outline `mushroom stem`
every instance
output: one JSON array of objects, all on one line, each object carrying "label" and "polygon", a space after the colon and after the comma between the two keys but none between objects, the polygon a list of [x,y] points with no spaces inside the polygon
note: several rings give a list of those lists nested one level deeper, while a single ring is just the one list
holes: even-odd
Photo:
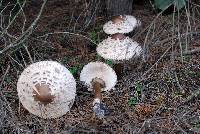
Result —
[{"label": "mushroom stem", "polygon": [[94,99],[99,99],[101,102],[102,96],[101,92],[102,84],[101,83],[96,81],[96,82],[93,83],[94,97]]},{"label": "mushroom stem", "polygon": [[123,40],[127,37],[123,34],[121,33],[118,33],[111,35],[111,38],[117,40],[117,39],[122,40]]},{"label": "mushroom stem", "polygon": [[118,63],[114,65],[114,69],[117,75],[117,77],[119,80],[122,79],[123,75],[123,64],[122,63]]},{"label": "mushroom stem", "polygon": [[101,103],[102,97],[102,93],[101,95],[102,88],[106,87],[105,86],[105,83],[102,79],[96,78],[94,79],[93,79],[92,83],[94,94],[93,109],[93,110],[95,114],[98,118],[103,118],[105,114],[106,110],[105,112],[105,106],[101,104],[103,103]]},{"label": "mushroom stem", "polygon": [[101,101],[102,99],[102,93],[101,95],[102,88],[106,87],[105,86],[105,83],[102,79],[98,78],[96,78],[92,80],[92,85],[94,93],[94,103],[96,99],[97,100]]}]

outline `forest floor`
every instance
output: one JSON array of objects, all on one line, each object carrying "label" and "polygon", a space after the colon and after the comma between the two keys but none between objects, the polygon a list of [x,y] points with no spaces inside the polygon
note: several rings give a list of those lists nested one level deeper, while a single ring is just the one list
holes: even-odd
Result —
[{"label": "forest floor", "polygon": [[[49,0],[47,4],[36,28],[27,41],[28,50],[34,62],[44,60],[55,60],[61,63],[71,70],[77,81],[77,96],[70,112],[57,119],[42,119],[31,114],[20,104],[17,94],[16,85],[19,76],[25,67],[31,63],[30,57],[23,47],[11,53],[8,57],[0,58],[0,73],[2,73],[0,82],[0,133],[46,133],[50,134],[57,133],[135,133],[149,133],[153,134],[162,133],[200,133],[200,50],[200,18],[198,5],[192,4],[190,10],[186,10],[190,13],[188,18],[184,9],[180,11],[180,13],[160,15],[153,9],[150,3],[139,3],[134,5],[132,14],[142,22],[142,26],[129,35],[132,39],[140,43],[144,51],[142,56],[125,63],[123,79],[119,80],[113,91],[107,93],[103,93],[103,102],[109,107],[110,113],[103,119],[96,119],[92,118],[92,104],[93,96],[79,81],[79,74],[83,66],[92,61],[103,60],[96,53],[95,49],[97,44],[108,36],[103,32],[102,27],[109,18],[100,10],[96,13],[94,19],[90,19],[90,5],[84,1],[77,0],[70,2],[67,0]],[[28,2],[24,10],[27,20],[27,26],[35,19],[40,9],[41,2]],[[21,27],[20,17],[11,31],[17,36],[18,31]],[[96,6],[99,6],[97,2]]]}]

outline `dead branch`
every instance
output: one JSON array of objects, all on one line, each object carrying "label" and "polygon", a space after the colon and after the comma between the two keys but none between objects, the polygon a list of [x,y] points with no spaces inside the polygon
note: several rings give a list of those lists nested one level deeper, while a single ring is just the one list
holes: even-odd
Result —
[{"label": "dead branch", "polygon": [[12,49],[16,48],[17,47],[21,47],[23,44],[28,38],[32,33],[35,27],[38,22],[38,21],[40,18],[46,4],[47,0],[44,0],[39,12],[36,18],[28,28],[25,32],[24,30],[24,33],[20,36],[13,42],[1,50],[0,51],[0,55],[4,54],[11,50]]},{"label": "dead branch", "polygon": [[[198,47],[198,48],[190,50],[190,51],[183,52],[182,56],[183,55],[190,55],[195,54],[200,52],[200,47]],[[180,56],[182,54],[177,53],[173,54],[176,56]],[[170,54],[169,56],[171,56]]]},{"label": "dead branch", "polygon": [[94,41],[89,38],[88,37],[81,34],[70,32],[55,32],[53,33],[48,33],[41,36],[38,36],[37,39],[49,36],[49,35],[60,34],[67,34],[71,35],[78,36],[82,37],[88,40],[92,43],[96,45],[97,45]]}]

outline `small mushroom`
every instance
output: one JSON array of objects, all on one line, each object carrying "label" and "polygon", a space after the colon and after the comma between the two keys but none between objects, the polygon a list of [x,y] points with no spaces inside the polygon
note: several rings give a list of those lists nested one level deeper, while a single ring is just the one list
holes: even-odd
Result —
[{"label": "small mushroom", "polygon": [[61,116],[67,113],[73,105],[76,94],[76,83],[74,78],[67,68],[66,68],[57,62],[53,61],[40,61],[42,62],[37,62],[30,65],[22,72],[18,80],[17,84],[17,88],[19,99],[23,106],[31,113],[37,116],[44,118],[56,118]]},{"label": "small mushroom", "polygon": [[141,22],[139,20],[135,20],[137,19],[133,16],[129,15],[120,15],[116,16],[113,16],[111,20],[104,24],[103,29],[106,34],[110,34],[113,35],[111,34],[122,33],[128,33],[134,30],[134,28],[141,25]]},{"label": "small mushroom", "polygon": [[101,62],[90,62],[89,64],[85,65],[80,74],[80,81],[84,82],[85,84],[89,86],[88,90],[94,92],[93,110],[96,115],[100,118],[104,117],[106,110],[105,106],[101,104],[102,98],[101,92],[104,91],[108,91],[112,89],[115,85],[117,81],[117,77],[116,74],[112,68],[106,64]]},{"label": "small mushroom", "polygon": [[131,58],[140,56],[142,49],[137,42],[133,41],[131,38],[127,37],[120,33],[118,33],[112,35],[98,44],[96,49],[98,54],[105,59],[111,60],[119,64],[115,64],[116,72],[118,76],[118,78],[121,78],[121,74],[123,66],[122,63],[126,60],[130,60]]}]

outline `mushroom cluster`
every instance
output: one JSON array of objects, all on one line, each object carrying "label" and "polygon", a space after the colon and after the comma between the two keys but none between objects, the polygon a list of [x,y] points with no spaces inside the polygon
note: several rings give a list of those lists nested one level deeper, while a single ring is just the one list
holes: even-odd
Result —
[{"label": "mushroom cluster", "polygon": [[142,23],[133,16],[129,15],[117,15],[119,16],[114,16],[111,21],[108,21],[108,22],[104,24],[103,29],[105,33],[110,34],[110,36],[109,37],[98,44],[96,49],[98,54],[102,57],[107,60],[112,60],[115,64],[115,66],[114,67],[118,76],[118,78],[121,78],[122,76],[123,65],[124,61],[129,60],[134,57],[137,57],[141,55],[142,49],[140,45],[135,41],[123,34],[128,33],[134,30],[134,28],[140,26],[141,24]]},{"label": "mushroom cluster", "polygon": [[141,25],[141,22],[137,20],[134,16],[126,15],[121,15],[117,16],[114,16],[111,21],[108,21],[108,22],[104,24],[103,29],[105,33],[110,34],[110,36],[109,37],[98,44],[96,50],[98,54],[99,55],[105,59],[112,60],[115,64],[116,62],[115,68],[116,72],[110,67],[106,64],[101,62],[92,62],[86,65],[81,72],[80,77],[80,81],[84,81],[87,86],[88,84],[90,88],[87,90],[95,92],[94,93],[93,110],[97,117],[102,118],[105,114],[105,107],[102,103],[102,98],[101,91],[108,91],[114,87],[116,82],[117,82],[117,77],[121,79],[121,76],[123,65],[120,64],[124,61],[140,55],[142,50],[141,46],[130,38],[125,36],[124,33],[128,33],[134,30],[134,28]]},{"label": "mushroom cluster", "polygon": [[56,118],[61,116],[65,114],[69,111],[73,104],[75,99],[76,93],[76,83],[74,78],[67,68],[66,68],[57,62],[53,61],[40,61],[42,62],[37,62],[30,65],[22,72],[18,80],[17,84],[17,88],[19,99],[23,106],[31,113],[40,117],[45,118]]},{"label": "mushroom cluster", "polygon": [[[56,118],[61,116],[68,112],[72,106],[74,102],[76,94],[76,84],[75,80],[73,76],[68,69],[63,66],[57,62],[53,61],[40,61],[42,62],[37,62],[30,65],[23,71],[18,80],[17,84],[17,88],[19,99],[23,106],[31,113],[40,117],[45,118]],[[118,16],[114,16],[111,21],[107,22],[103,27],[104,32],[111,35],[110,36],[97,45],[96,49],[98,54],[105,59],[113,60],[117,67],[118,66],[121,67],[121,63],[126,60],[129,60],[134,57],[137,57],[141,54],[142,50],[141,46],[130,38],[123,34],[133,31],[135,27],[140,26],[141,22],[134,17],[129,15],[120,15]],[[102,102],[102,91],[110,91],[115,85],[117,81],[117,77],[121,79],[121,69],[116,69],[116,73],[111,67],[106,64],[102,62],[91,62],[84,66],[80,74],[80,81],[84,82],[89,87],[88,90],[94,92],[93,110],[96,116],[100,118],[105,116],[106,112],[106,108]]]}]

